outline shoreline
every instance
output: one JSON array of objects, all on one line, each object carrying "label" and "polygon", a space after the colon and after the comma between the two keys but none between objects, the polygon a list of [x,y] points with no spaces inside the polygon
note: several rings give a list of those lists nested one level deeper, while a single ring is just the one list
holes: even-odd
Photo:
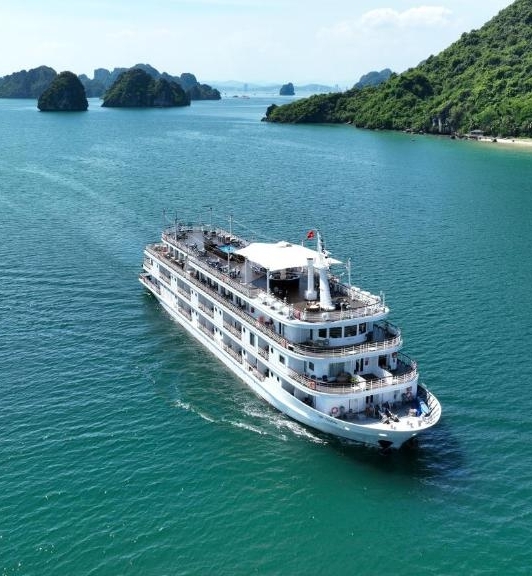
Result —
[{"label": "shoreline", "polygon": [[532,138],[505,138],[489,137],[483,136],[481,137],[477,137],[477,141],[481,142],[514,146],[532,147]]}]

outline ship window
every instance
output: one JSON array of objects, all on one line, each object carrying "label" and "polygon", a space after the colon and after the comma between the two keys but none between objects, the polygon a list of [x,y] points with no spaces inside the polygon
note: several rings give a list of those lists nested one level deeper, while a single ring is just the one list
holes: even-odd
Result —
[{"label": "ship window", "polygon": [[308,365],[308,367],[310,371],[314,371],[315,367],[313,362],[309,362]]},{"label": "ship window", "polygon": [[250,345],[254,346],[255,344],[255,335],[254,333],[250,333],[249,335],[249,339]]},{"label": "ship window", "polygon": [[282,355],[280,355],[279,358],[279,360],[281,364],[285,364],[285,357]]},{"label": "ship window", "polygon": [[349,337],[356,336],[357,334],[357,325],[349,325],[344,327],[344,333],[345,337]]},{"label": "ship window", "polygon": [[318,337],[321,338],[327,338],[327,330],[326,328],[322,328],[318,330]]},{"label": "ship window", "polygon": [[364,334],[366,331],[366,323],[361,323],[360,326],[359,330],[360,334]]},{"label": "ship window", "polygon": [[333,327],[329,329],[329,337],[332,338],[341,338],[342,336],[342,327]]}]

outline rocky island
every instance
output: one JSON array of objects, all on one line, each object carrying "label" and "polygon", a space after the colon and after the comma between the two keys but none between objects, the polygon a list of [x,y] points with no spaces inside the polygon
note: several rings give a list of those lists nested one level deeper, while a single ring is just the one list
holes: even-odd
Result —
[{"label": "rocky island", "polygon": [[280,89],[279,94],[282,96],[287,96],[285,95],[291,96],[295,95],[295,92],[293,83],[289,82],[289,83],[282,85]]},{"label": "rocky island", "polygon": [[133,68],[121,74],[113,85],[105,93],[102,107],[165,107],[186,106],[190,105],[190,98],[179,84],[162,78],[154,79],[150,74],[139,68]]},{"label": "rocky island", "polygon": [[[78,76],[85,89],[87,98],[102,97],[105,93],[116,81],[121,74],[133,68],[142,69],[155,79],[161,79],[179,84],[184,91],[190,96],[190,100],[220,100],[221,96],[218,90],[198,81],[194,74],[189,73],[173,76],[165,72],[161,73],[156,69],[148,64],[138,64],[130,68],[115,68],[111,71],[104,68],[94,69],[94,77],[90,78],[83,73]],[[47,66],[40,66],[33,69],[16,72],[0,78],[0,98],[33,98],[37,99],[56,77],[57,73],[54,69]]]},{"label": "rocky island", "polygon": [[88,108],[88,103],[83,85],[77,76],[73,72],[65,71],[56,76],[40,96],[38,100],[38,109],[41,111],[86,111]]}]

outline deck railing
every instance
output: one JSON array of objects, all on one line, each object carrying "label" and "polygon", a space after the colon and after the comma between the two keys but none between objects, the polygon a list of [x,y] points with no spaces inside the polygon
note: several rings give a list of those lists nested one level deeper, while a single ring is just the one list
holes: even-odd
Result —
[{"label": "deck railing", "polygon": [[202,303],[198,303],[198,305],[199,309],[203,311],[205,313],[212,318],[214,317],[214,313],[212,309],[206,306]]},{"label": "deck railing", "polygon": [[223,324],[225,329],[226,329],[234,335],[239,339],[241,339],[242,334],[241,330],[229,323],[225,321],[224,322]]},{"label": "deck railing", "polygon": [[199,323],[198,325],[199,329],[211,339],[214,339],[214,333],[205,326],[203,324]]},{"label": "deck railing", "polygon": [[153,290],[159,294],[161,293],[160,288],[157,284],[152,281],[148,274],[144,273],[139,274],[139,279],[148,289]]},{"label": "deck railing", "polygon": [[190,293],[178,286],[177,288],[177,292],[182,295],[188,300],[190,300]]},{"label": "deck railing", "polygon": [[[274,331],[273,327],[257,320],[244,309],[237,306],[227,298],[225,298],[207,284],[196,279],[193,274],[186,273],[184,269],[165,253],[157,250],[150,246],[146,250],[157,258],[161,258],[179,275],[195,285],[232,312],[246,322],[253,325],[259,331],[282,346],[297,354],[318,358],[339,358],[348,355],[358,355],[394,349],[400,347],[402,343],[402,338],[400,334],[394,337],[377,342],[366,342],[350,346],[326,347],[288,341]],[[215,272],[210,267],[209,273]]]},{"label": "deck railing", "polygon": [[[163,239],[171,245],[185,253],[190,254],[194,256],[194,265],[208,272],[212,276],[225,283],[235,290],[250,298],[256,297],[260,292],[260,288],[250,287],[245,285],[235,280],[228,275],[208,265],[207,262],[202,261],[201,257],[195,249],[185,243],[181,242],[168,234],[163,234]],[[173,260],[168,257],[171,262]]]},{"label": "deck railing", "polygon": [[[379,302],[367,306],[350,309],[346,309],[338,311],[326,311],[314,312],[306,309],[298,310],[300,319],[307,322],[322,322],[325,320],[333,320],[331,321],[361,318],[371,316],[373,316],[378,313],[384,314],[386,311],[386,307]],[[298,317],[297,314],[294,316]]]},{"label": "deck railing", "polygon": [[[386,308],[379,298],[375,298],[360,290],[356,290],[357,298],[366,304],[365,306],[331,311],[311,311],[304,307],[293,306],[295,317],[304,321],[314,323],[326,320],[341,320],[367,317],[386,312]],[[194,257],[194,266],[197,266],[228,285],[236,291],[250,298],[257,297],[262,289],[245,285],[232,278],[227,274],[211,267],[203,258],[207,256],[201,256],[197,249],[175,238],[172,234],[167,232],[162,234],[162,239],[172,246]],[[274,300],[281,306],[286,305],[282,300],[270,294],[269,298]],[[186,228],[186,231],[203,232],[203,227]],[[228,236],[228,232],[218,229],[216,234]],[[349,291],[346,286],[341,286],[341,292]],[[242,244],[246,244],[243,240],[239,239]]]},{"label": "deck railing", "polygon": [[363,343],[350,346],[342,346],[330,348],[325,348],[321,346],[312,344],[290,344],[296,352],[306,356],[321,357],[339,357],[349,355],[367,354],[369,352],[375,352],[389,350],[395,348],[399,348],[402,344],[402,338],[400,335],[392,338],[385,339],[381,341],[368,341]]},{"label": "deck railing", "polygon": [[[179,266],[163,252],[158,251],[152,247],[147,247],[146,250],[157,258],[161,258],[179,275],[195,285],[201,290],[209,294],[210,297],[217,301],[223,306],[230,309],[232,312],[241,318],[247,323],[252,325],[266,336],[280,344],[286,347],[287,341],[263,323],[261,323],[241,308],[222,296],[215,290],[197,279],[191,274],[187,274],[184,269]],[[213,270],[209,268],[209,274]]]},{"label": "deck railing", "polygon": [[335,394],[343,394],[361,391],[372,393],[382,388],[404,384],[412,382],[418,375],[416,362],[412,362],[405,371],[398,375],[392,375],[382,378],[367,380],[366,379],[355,382],[348,382],[344,383],[334,382],[325,382],[321,380],[312,379],[305,374],[301,374],[293,370],[289,369],[289,376],[309,389],[324,393]]}]

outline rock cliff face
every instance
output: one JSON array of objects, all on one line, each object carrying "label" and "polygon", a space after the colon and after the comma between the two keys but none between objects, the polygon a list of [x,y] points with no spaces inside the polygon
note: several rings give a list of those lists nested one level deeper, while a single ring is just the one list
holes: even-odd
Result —
[{"label": "rock cliff face", "polygon": [[38,108],[42,111],[86,111],[88,107],[88,103],[83,85],[77,76],[73,72],[66,71],[61,73],[54,78],[49,86],[40,96],[38,100]]},{"label": "rock cliff face", "polygon": [[104,96],[103,107],[170,107],[190,105],[190,98],[178,84],[162,78],[155,79],[147,72],[139,68],[133,68],[121,74],[113,85],[107,91]]},{"label": "rock cliff face", "polygon": [[40,66],[38,68],[16,72],[10,75],[0,78],[0,98],[38,98],[42,93],[50,84],[57,75],[56,71],[52,68],[45,66]]}]

